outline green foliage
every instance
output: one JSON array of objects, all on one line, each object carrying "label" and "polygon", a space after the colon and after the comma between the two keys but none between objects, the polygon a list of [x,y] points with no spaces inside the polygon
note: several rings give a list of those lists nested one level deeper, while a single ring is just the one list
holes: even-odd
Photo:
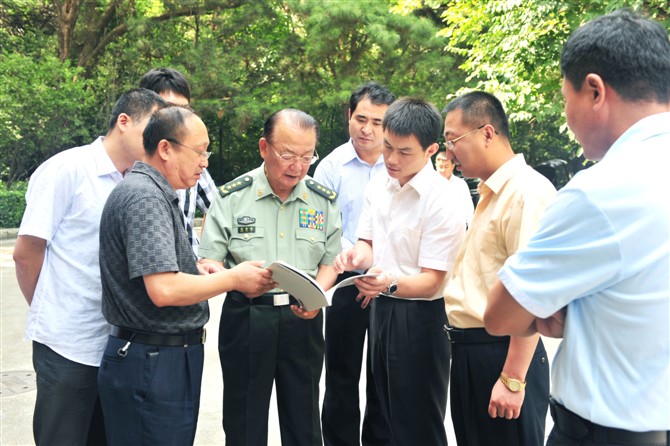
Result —
[{"label": "green foliage", "polygon": [[17,185],[12,189],[6,188],[4,184],[0,183],[0,228],[18,228],[20,224],[26,204],[25,201],[25,194],[27,186],[27,183],[22,183]]},{"label": "green foliage", "polygon": [[0,167],[1,179],[11,186],[13,182],[26,178],[45,159],[62,150],[89,142],[96,130],[89,119],[93,110],[94,98],[86,88],[87,82],[80,78],[80,70],[71,68],[68,63],[61,63],[54,55],[46,55],[38,61],[19,53],[3,55],[0,65],[0,101],[3,105],[0,109]]}]

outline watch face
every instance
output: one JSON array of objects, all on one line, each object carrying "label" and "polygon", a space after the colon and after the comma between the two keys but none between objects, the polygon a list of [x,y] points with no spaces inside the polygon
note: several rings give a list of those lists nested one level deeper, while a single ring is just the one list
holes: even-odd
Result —
[{"label": "watch face", "polygon": [[507,385],[510,390],[516,392],[520,390],[521,386],[519,381],[514,379],[509,379]]},{"label": "watch face", "polygon": [[392,284],[389,288],[389,292],[390,294],[394,294],[397,290],[398,286],[396,284]]}]

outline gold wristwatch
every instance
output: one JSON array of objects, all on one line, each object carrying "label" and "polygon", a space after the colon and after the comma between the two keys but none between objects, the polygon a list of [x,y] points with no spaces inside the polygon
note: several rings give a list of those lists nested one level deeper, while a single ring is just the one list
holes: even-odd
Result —
[{"label": "gold wristwatch", "polygon": [[526,383],[516,379],[505,376],[502,372],[499,379],[511,392],[518,392],[524,390]]}]

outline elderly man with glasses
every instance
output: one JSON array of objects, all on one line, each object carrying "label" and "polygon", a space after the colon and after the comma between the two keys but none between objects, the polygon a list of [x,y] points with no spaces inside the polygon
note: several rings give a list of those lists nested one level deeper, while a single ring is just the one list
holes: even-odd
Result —
[{"label": "elderly man with glasses", "polygon": [[[264,161],[260,167],[221,187],[219,196],[211,206],[200,249],[204,265],[213,263],[230,268],[245,260],[265,260],[267,264],[279,260],[289,263],[313,277],[325,290],[333,285],[337,275],[331,265],[341,248],[341,217],[336,201],[337,194],[306,176],[308,168],[318,159],[315,151],[319,129],[316,120],[304,112],[292,109],[285,109],[271,115],[266,122],[259,143],[260,154]],[[223,423],[227,445],[266,445],[268,440],[268,413],[273,381],[276,386],[282,444],[311,445],[322,444],[319,414],[319,384],[324,358],[323,318],[321,310],[306,311],[298,307],[296,298],[279,290],[261,295],[251,295],[236,291],[229,292],[223,304],[219,335],[219,351],[224,382]]]}]

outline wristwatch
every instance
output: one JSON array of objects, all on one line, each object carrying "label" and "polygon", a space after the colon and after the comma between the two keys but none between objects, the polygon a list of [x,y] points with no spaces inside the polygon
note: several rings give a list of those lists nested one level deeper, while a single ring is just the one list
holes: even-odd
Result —
[{"label": "wristwatch", "polygon": [[518,392],[524,390],[526,383],[516,379],[505,376],[502,372],[499,379],[511,392]]},{"label": "wristwatch", "polygon": [[393,295],[397,290],[398,286],[397,278],[396,280],[395,276],[391,275],[392,280],[390,285],[386,288],[385,294],[389,295]]}]

